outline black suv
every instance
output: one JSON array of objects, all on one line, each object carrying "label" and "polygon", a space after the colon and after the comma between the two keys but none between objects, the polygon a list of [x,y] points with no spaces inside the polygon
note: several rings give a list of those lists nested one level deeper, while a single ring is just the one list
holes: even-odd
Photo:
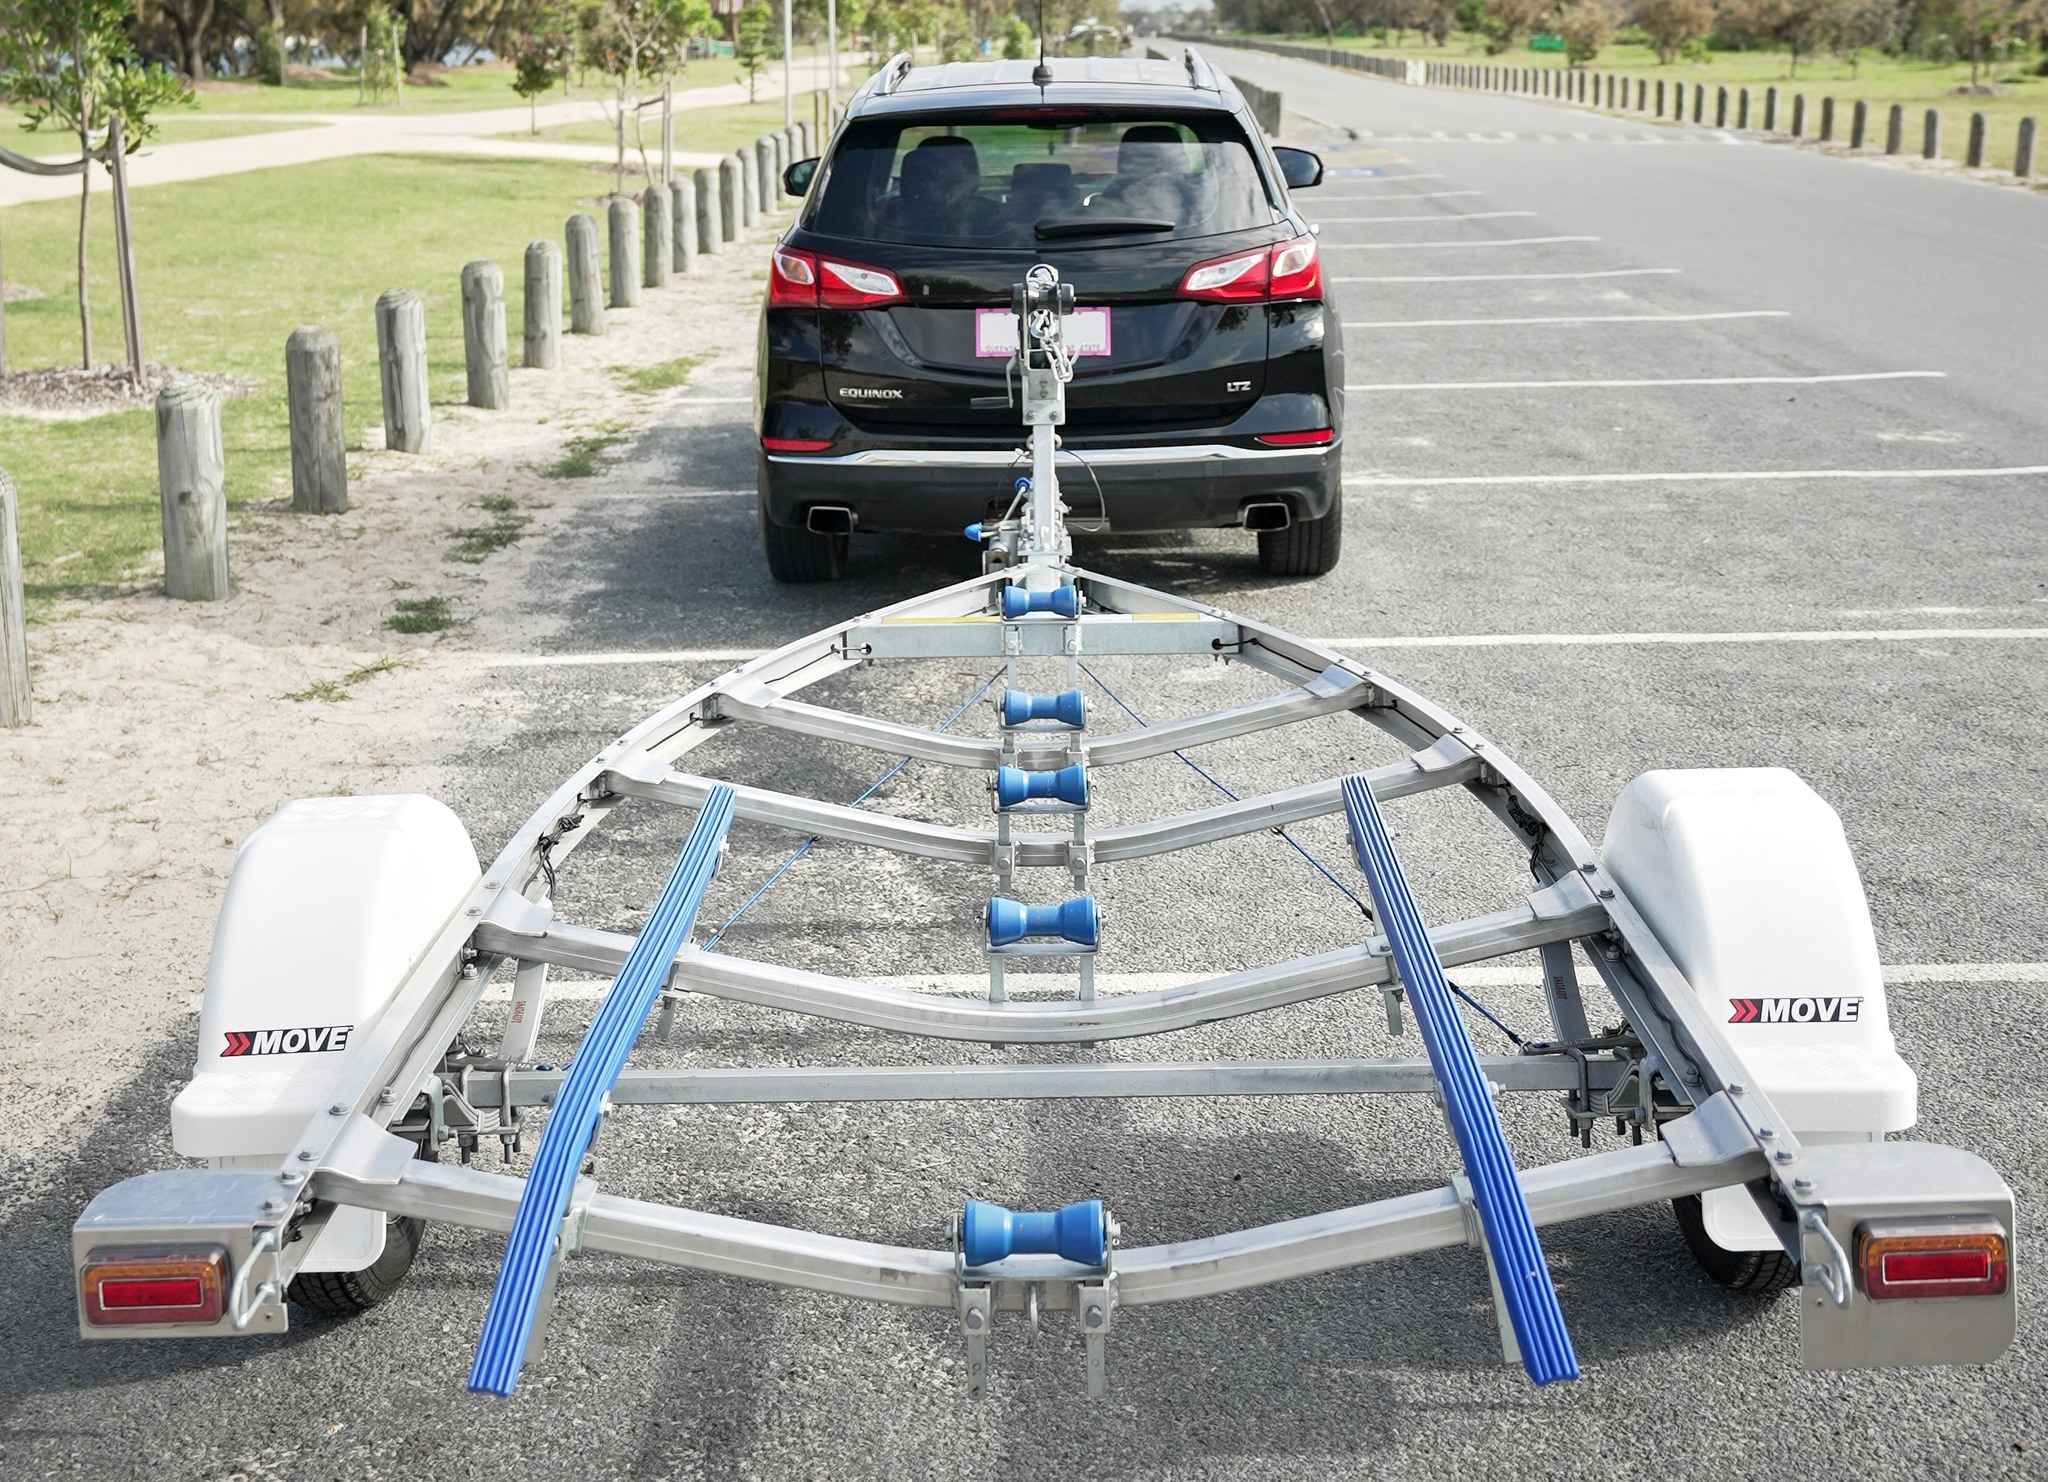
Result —
[{"label": "black suv", "polygon": [[1103,59],[948,64],[917,69],[898,56],[855,95],[822,160],[793,163],[785,180],[806,201],[774,251],[758,356],[759,499],[764,545],[775,578],[802,582],[838,576],[852,532],[949,532],[1007,510],[1025,436],[1006,379],[1015,333],[1008,292],[1035,262],[1051,263],[1079,297],[1066,339],[1078,350],[1062,436],[1061,489],[1076,524],[1126,532],[1238,527],[1257,533],[1260,566],[1273,575],[1320,575],[1336,565],[1341,537],[1342,343],[1313,232],[1287,193],[1320,182],[1322,163],[1307,151],[1269,147],[1238,91],[1190,50],[1182,61]]}]

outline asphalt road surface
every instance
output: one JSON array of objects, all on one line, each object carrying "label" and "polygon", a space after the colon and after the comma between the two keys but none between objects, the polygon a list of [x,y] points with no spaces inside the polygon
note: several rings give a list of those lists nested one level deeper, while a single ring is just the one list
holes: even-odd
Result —
[{"label": "asphalt road surface", "polygon": [[[1900,1047],[1921,1074],[1921,1135],[1975,1150],[2002,1169],[2020,1197],[2021,1338],[1993,1369],[1811,1375],[1799,1368],[1796,1304],[1727,1297],[1698,1273],[1663,1206],[1552,1228],[1543,1237],[1586,1377],[1539,1392],[1500,1361],[1480,1257],[1458,1249],[1118,1319],[1107,1400],[1089,1403],[1072,1326],[998,1324],[992,1396],[968,1404],[954,1320],[586,1257],[567,1271],[550,1349],[509,1403],[462,1391],[500,1241],[436,1229],[400,1299],[362,1320],[239,1345],[61,1345],[9,1380],[16,1417],[83,1403],[79,1430],[16,1425],[16,1475],[544,1477],[1184,1477],[2041,1476],[2048,1391],[2037,1232],[2047,1191],[2042,716],[2048,713],[2048,202],[2025,194],[1531,103],[1406,88],[1266,56],[1220,55],[1228,69],[1282,90],[1332,169],[1312,196],[1349,351],[1345,560],[1321,582],[1262,581],[1244,537],[1086,539],[1080,560],[1336,640],[1440,700],[1522,760],[1597,840],[1619,787],[1650,766],[1786,764],[1841,811],[1870,893]],[[640,1110],[615,1116],[597,1155],[604,1189],[864,1238],[925,1244],[968,1194],[1035,1209],[1100,1194],[1136,1243],[1168,1242],[1442,1185],[1456,1164],[1440,1122],[1421,1098]],[[681,420],[642,442],[674,467],[669,497],[614,501],[559,553],[557,663],[525,669],[505,739],[463,757],[456,806],[488,855],[567,770],[656,704],[754,650],[972,570],[964,544],[861,540],[850,580],[827,588],[774,588],[757,555],[745,347],[733,347]],[[1203,975],[1355,941],[1352,905],[1278,840],[1267,836],[1101,872],[1105,972]],[[741,955],[953,988],[975,971],[984,876],[821,845],[725,939]],[[643,1044],[636,1066],[1045,1060],[1033,1050],[968,1053],[737,1007],[691,1002],[672,1045]],[[1436,793],[1389,810],[1433,920],[1518,900],[1526,882],[1503,834],[1465,799]],[[1396,1054],[1375,995],[1094,1051],[1105,1058]],[[630,930],[670,859],[683,818],[647,806],[565,875],[565,915]],[[1283,786],[1396,754],[1352,720],[1207,748],[1202,762],[1240,792]],[[845,801],[887,760],[773,737],[761,751],[700,750],[702,769]],[[962,663],[832,682],[810,696],[936,725],[987,676]],[[1262,691],[1258,678],[1197,663],[1100,671],[1135,711],[1185,715]],[[1168,757],[1099,789],[1111,823],[1213,802],[1206,784]],[[963,821],[980,809],[979,780],[915,766],[877,799],[893,812]],[[742,829],[705,914],[722,921],[795,841]],[[1528,1096],[1505,1111],[1522,1164],[1574,1153],[1552,1105]],[[111,1124],[78,1157],[80,1185],[146,1166]],[[1541,1027],[1538,994],[1512,972],[1487,978],[1486,1000],[1511,1026]],[[174,1043],[124,1111],[154,1119],[191,1051]],[[1356,889],[1336,821],[1296,830]],[[555,1023],[548,1052],[568,1055],[595,999],[588,990]],[[63,1295],[17,1264],[15,1288],[64,1321]]]}]

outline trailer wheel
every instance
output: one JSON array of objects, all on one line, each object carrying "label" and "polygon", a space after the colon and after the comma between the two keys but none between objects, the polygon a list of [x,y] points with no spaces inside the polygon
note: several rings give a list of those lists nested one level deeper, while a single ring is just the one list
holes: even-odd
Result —
[{"label": "trailer wheel", "polygon": [[1327,515],[1318,519],[1296,520],[1280,531],[1260,531],[1257,536],[1259,565],[1264,574],[1279,576],[1322,576],[1337,566],[1342,544],[1342,499],[1333,502]]},{"label": "trailer wheel", "polygon": [[[287,1289],[287,1300],[321,1316],[338,1319],[355,1316],[382,1303],[395,1291],[412,1266],[424,1236],[425,1222],[417,1217],[387,1216],[383,1254],[370,1266],[358,1272],[306,1272],[294,1277]],[[424,1147],[416,1156],[429,1161],[438,1161],[438,1152]]]},{"label": "trailer wheel", "polygon": [[1773,1296],[1801,1282],[1801,1265],[1783,1250],[1759,1251],[1730,1251],[1714,1242],[1705,1226],[1701,1197],[1690,1195],[1673,1199],[1672,1204],[1683,1239],[1699,1264],[1716,1284],[1729,1291],[1758,1296]]}]

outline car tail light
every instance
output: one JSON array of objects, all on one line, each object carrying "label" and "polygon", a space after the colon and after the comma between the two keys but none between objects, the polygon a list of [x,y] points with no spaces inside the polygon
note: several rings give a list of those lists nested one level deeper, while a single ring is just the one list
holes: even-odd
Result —
[{"label": "car tail light", "polygon": [[816,453],[828,450],[832,446],[831,439],[792,438],[764,437],[760,441],[764,451],[774,453]]},{"label": "car tail light", "polygon": [[816,259],[819,272],[819,302],[825,308],[871,308],[902,301],[904,295],[899,279],[885,270],[861,264],[820,257]]},{"label": "car tail light", "polygon": [[1333,428],[1322,428],[1258,435],[1254,440],[1267,446],[1282,447],[1313,446],[1328,444],[1334,440]]},{"label": "car tail light", "polygon": [[122,1248],[92,1251],[81,1273],[81,1295],[86,1322],[97,1327],[132,1324],[210,1324],[219,1320],[225,1308],[227,1251],[216,1246],[167,1250]]},{"label": "car tail light", "polygon": [[1314,237],[1305,236],[1272,248],[1268,295],[1270,300],[1318,300],[1322,297],[1318,245]]},{"label": "car tail light", "polygon": [[772,252],[769,297],[770,306],[815,308],[818,303],[817,259],[809,253],[791,249],[777,248]]},{"label": "car tail light", "polygon": [[1858,1268],[1865,1293],[1873,1299],[1930,1298],[2000,1295],[2006,1291],[2009,1277],[2009,1254],[2006,1233],[1995,1220],[1870,1223],[1858,1231]]},{"label": "car tail light", "polygon": [[1319,255],[1315,238],[1306,235],[1271,248],[1206,260],[1191,267],[1182,280],[1179,296],[1195,300],[1227,303],[1262,301],[1318,300],[1322,297]]}]

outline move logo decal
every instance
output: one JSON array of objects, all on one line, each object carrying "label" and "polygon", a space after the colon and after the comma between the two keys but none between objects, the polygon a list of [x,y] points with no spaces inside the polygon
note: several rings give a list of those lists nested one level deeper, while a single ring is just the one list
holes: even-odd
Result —
[{"label": "move logo decal", "polygon": [[1728,1022],[1735,1024],[1820,1023],[1854,1023],[1860,1021],[1861,997],[1798,996],[1773,998],[1735,998],[1730,1000],[1731,1014]]},{"label": "move logo decal", "polygon": [[225,1048],[220,1052],[222,1058],[258,1055],[289,1054],[342,1051],[347,1048],[353,1025],[333,1025],[252,1031],[225,1031]]}]

